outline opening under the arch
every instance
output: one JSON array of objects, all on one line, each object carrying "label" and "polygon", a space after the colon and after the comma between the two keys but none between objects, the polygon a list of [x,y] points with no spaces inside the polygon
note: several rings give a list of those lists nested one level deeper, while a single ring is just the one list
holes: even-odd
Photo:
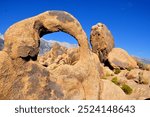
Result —
[{"label": "opening under the arch", "polygon": [[57,43],[62,46],[69,48],[73,48],[78,46],[78,44],[75,38],[68,34],[63,32],[56,32],[48,34],[47,34],[43,36],[40,40],[40,51],[39,55],[42,55],[47,52],[50,51],[51,48],[53,44]]}]

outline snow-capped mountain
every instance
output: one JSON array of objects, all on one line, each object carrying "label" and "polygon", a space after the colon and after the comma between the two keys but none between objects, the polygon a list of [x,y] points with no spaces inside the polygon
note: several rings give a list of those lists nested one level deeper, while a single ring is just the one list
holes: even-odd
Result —
[{"label": "snow-capped mountain", "polygon": [[0,39],[4,39],[3,35],[0,33]]},{"label": "snow-capped mountain", "polygon": [[39,52],[40,55],[44,54],[44,53],[49,51],[54,43],[57,43],[61,45],[62,46],[69,48],[77,47],[77,45],[75,44],[70,44],[66,42],[61,42],[53,40],[46,40],[43,38],[41,38],[40,41],[40,54]]},{"label": "snow-capped mountain", "polygon": [[2,34],[0,32],[0,50],[2,50],[4,45],[4,38]]},{"label": "snow-capped mountain", "polygon": [[132,56],[138,61],[146,64],[150,64],[150,59],[141,58],[136,56]]}]

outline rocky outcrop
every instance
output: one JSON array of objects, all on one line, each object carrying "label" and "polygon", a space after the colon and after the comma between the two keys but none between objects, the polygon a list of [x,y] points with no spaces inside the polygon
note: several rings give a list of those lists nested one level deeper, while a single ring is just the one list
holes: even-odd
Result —
[{"label": "rocky outcrop", "polygon": [[147,65],[147,70],[150,71],[150,64]]},{"label": "rocky outcrop", "polygon": [[77,39],[79,44],[82,48],[79,50],[86,54],[84,51],[89,48],[87,38],[85,33],[82,29],[79,22],[71,15],[66,12],[60,11],[48,11],[37,16],[24,20],[13,25],[7,30],[4,36],[5,40],[5,48],[4,46],[5,51],[10,54],[11,58],[14,59],[20,57],[24,57],[22,58],[29,57],[35,57],[38,55],[39,49],[39,38],[46,34],[49,33],[61,31],[65,32],[71,35]]},{"label": "rocky outcrop", "polygon": [[120,87],[111,82],[112,81],[106,80],[102,80],[103,84],[103,87],[102,92],[100,97],[102,97],[99,99],[106,100],[125,100],[129,99],[127,96]]},{"label": "rocky outcrop", "polygon": [[6,99],[7,95],[9,92],[13,84],[16,77],[16,73],[12,64],[12,60],[11,59],[7,53],[3,51],[0,51],[0,57],[1,55],[0,60],[0,99]]},{"label": "rocky outcrop", "polygon": [[[6,32],[4,37],[5,39],[4,48],[0,55],[4,57],[0,59],[1,68],[0,69],[0,99],[100,99],[101,82],[100,78],[103,74],[101,68],[99,60],[97,56],[93,53],[90,50],[86,34],[85,33],[80,24],[73,16],[66,12],[62,11],[48,11],[34,17],[21,21],[11,26]],[[78,58],[74,57],[75,64],[73,61],[72,64],[63,64],[63,65],[58,62],[60,65],[52,69],[42,65],[37,61],[37,57],[39,52],[40,41],[39,41],[42,36],[48,33],[59,32],[57,31],[62,31],[71,35],[77,40],[79,45],[78,52]],[[64,51],[57,51],[58,48],[54,48],[56,49],[51,51],[54,57],[59,58]],[[68,54],[71,58],[73,53],[73,52],[69,49]]]},{"label": "rocky outcrop", "polygon": [[130,96],[131,98],[135,100],[135,99],[138,100],[142,100],[146,99],[150,97],[150,90],[148,89],[150,89],[149,85],[141,84],[139,84],[133,81],[134,80],[129,80],[127,84],[131,87],[132,87],[133,91],[131,95]]},{"label": "rocky outcrop", "polygon": [[131,70],[127,75],[127,78],[130,79],[134,79],[135,82],[141,84],[150,84],[150,71],[143,70],[139,69],[135,69]]},{"label": "rocky outcrop", "polygon": [[[102,87],[101,98],[99,99],[106,99],[110,100],[121,99],[134,99],[139,100],[148,99],[150,96],[150,75],[149,71],[139,69],[135,69],[129,70],[131,71],[124,69],[126,70],[121,70],[119,74],[108,74],[109,72],[102,77],[105,80],[102,80]],[[108,69],[107,66],[103,69]]]},{"label": "rocky outcrop", "polygon": [[114,46],[114,41],[113,37],[111,33],[105,25],[106,24],[99,23],[93,26],[92,27],[91,31],[90,40],[92,47],[92,51],[97,54],[101,62],[105,62],[107,59],[108,53],[111,51]]},{"label": "rocky outcrop", "polygon": [[43,55],[44,56],[40,56],[39,55],[38,60],[42,65],[48,67],[46,68],[52,69],[56,68],[58,66],[66,64],[71,65],[75,65],[79,60],[80,56],[79,52],[79,48],[67,48],[62,46],[57,43],[54,43],[52,46],[51,50]]},{"label": "rocky outcrop", "polygon": [[113,48],[112,50],[108,55],[108,60],[111,66],[114,68],[129,69],[138,68],[137,63],[126,51],[120,48]]},{"label": "rocky outcrop", "polygon": [[143,70],[139,75],[139,83],[144,84],[150,84],[150,71]]},{"label": "rocky outcrop", "polygon": [[129,71],[127,75],[126,74],[127,78],[128,79],[139,79],[139,75],[142,70],[138,69],[131,69],[133,70]]}]

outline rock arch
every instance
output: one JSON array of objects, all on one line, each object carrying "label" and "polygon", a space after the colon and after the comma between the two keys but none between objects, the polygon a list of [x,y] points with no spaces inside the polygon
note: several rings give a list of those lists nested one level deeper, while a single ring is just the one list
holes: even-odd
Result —
[{"label": "rock arch", "polygon": [[[0,72],[0,99],[100,99],[101,85],[100,78],[103,74],[98,57],[94,53],[93,54],[89,48],[88,40],[86,34],[82,28],[79,22],[73,16],[66,12],[62,11],[48,11],[33,17],[26,19],[15,24],[10,27],[6,32],[4,36],[5,40],[4,44],[4,48],[0,55],[5,55],[0,61],[0,67],[1,65]],[[71,35],[78,41],[80,58],[78,62],[74,65],[63,65],[53,70],[48,70],[50,69],[45,68],[36,61],[36,58],[39,52],[39,44],[40,46],[39,40],[42,36],[49,33],[57,32],[62,31],[67,33]],[[8,87],[5,87],[5,79],[7,79]],[[12,65],[5,65],[2,63],[7,63]],[[7,69],[7,72],[3,71]],[[1,68],[5,68],[4,70]],[[28,60],[33,59],[30,61]]]},{"label": "rock arch", "polygon": [[86,54],[81,54],[85,57],[87,55],[87,51],[89,47],[86,34],[85,33],[80,24],[73,16],[66,12],[62,11],[48,11],[34,17],[24,20],[13,25],[7,30],[4,37],[5,37],[4,50],[8,52],[13,59],[20,57],[24,58],[29,57],[33,58],[37,56],[39,51],[39,43],[40,37],[41,37],[46,34],[61,31],[67,33],[72,36],[77,40],[80,47],[80,51]]}]

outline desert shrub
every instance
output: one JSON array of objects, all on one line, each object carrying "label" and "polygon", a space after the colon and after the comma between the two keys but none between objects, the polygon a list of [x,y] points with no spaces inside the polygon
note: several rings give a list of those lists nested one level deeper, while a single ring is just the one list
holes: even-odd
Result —
[{"label": "desert shrub", "polygon": [[106,77],[112,76],[111,75],[111,74],[107,72],[106,73]]},{"label": "desert shrub", "polygon": [[108,73],[110,72],[105,72],[107,73],[100,78],[104,79],[108,79],[106,78],[112,75]]},{"label": "desert shrub", "polygon": [[131,87],[125,84],[123,84],[121,88],[127,95],[130,95],[132,92],[133,91]]},{"label": "desert shrub", "polygon": [[114,71],[115,74],[118,74],[122,71],[118,68],[115,68]]},{"label": "desert shrub", "polygon": [[119,78],[115,77],[111,80],[114,84],[119,85],[118,79]]},{"label": "desert shrub", "polygon": [[133,69],[129,67],[129,68],[126,69],[129,71],[131,71]]}]

